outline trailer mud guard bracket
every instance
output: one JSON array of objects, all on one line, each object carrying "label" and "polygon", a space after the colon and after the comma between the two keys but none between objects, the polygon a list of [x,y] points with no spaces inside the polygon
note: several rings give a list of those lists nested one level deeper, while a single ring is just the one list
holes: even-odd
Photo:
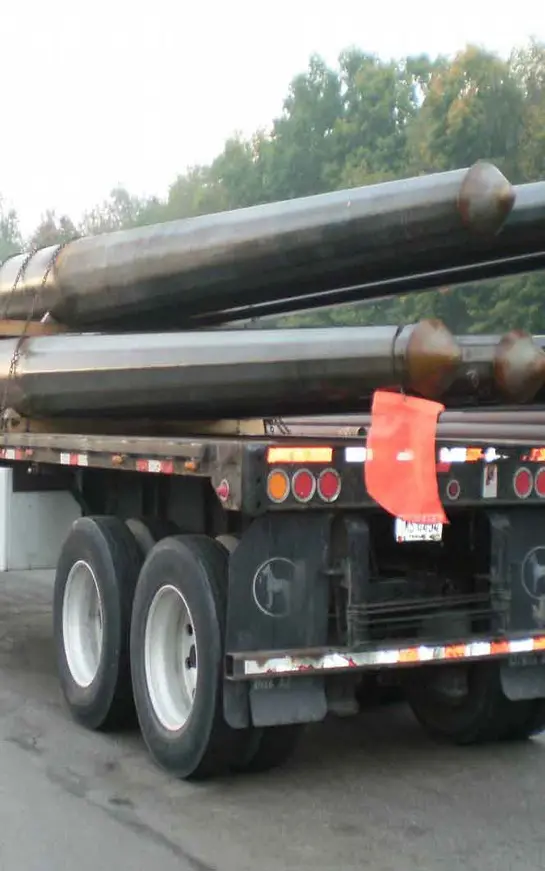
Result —
[{"label": "trailer mud guard bracket", "polygon": [[[329,583],[326,571],[329,559],[332,517],[329,513],[291,513],[265,514],[254,520],[230,558],[226,638],[227,663],[230,653],[320,647],[327,643]],[[265,677],[255,682],[243,684],[227,679],[224,683],[224,713],[227,721],[233,728],[243,728],[251,724],[262,726],[321,720],[326,715],[327,703],[323,677],[301,676],[294,678]]]}]

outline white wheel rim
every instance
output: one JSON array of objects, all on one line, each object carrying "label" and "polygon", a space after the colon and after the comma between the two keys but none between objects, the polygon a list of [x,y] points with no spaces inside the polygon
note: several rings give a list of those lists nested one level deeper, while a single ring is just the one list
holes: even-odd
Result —
[{"label": "white wheel rim", "polygon": [[156,716],[164,728],[170,731],[179,731],[184,727],[192,711],[198,676],[197,646],[193,620],[187,603],[178,589],[171,585],[165,585],[155,594],[147,615],[144,648],[146,682],[151,703]]},{"label": "white wheel rim", "polygon": [[103,608],[98,584],[93,570],[87,562],[80,560],[73,565],[68,576],[64,593],[63,606],[63,641],[66,660],[73,679],[82,689],[90,686],[97,674],[101,660],[103,641]]}]

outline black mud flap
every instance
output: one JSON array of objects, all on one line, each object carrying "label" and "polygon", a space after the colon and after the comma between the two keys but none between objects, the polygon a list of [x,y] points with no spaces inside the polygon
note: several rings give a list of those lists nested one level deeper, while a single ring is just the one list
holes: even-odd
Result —
[{"label": "black mud flap", "polygon": [[[495,632],[523,638],[525,634],[532,635],[545,630],[545,509],[535,507],[529,508],[521,507],[510,511],[492,512],[489,516],[491,531],[491,584],[492,602],[496,619]],[[510,700],[517,701],[526,699],[545,698],[545,653],[525,652],[522,648],[519,653],[513,654],[501,664],[500,672],[503,692]]]},{"label": "black mud flap", "polygon": [[[244,535],[230,559],[229,572],[229,594],[226,631],[226,654],[318,647],[327,644],[329,585],[326,569],[328,565],[332,516],[327,513],[294,513],[264,515],[255,519]],[[293,678],[276,678],[267,675],[250,683],[226,679],[224,689],[224,713],[227,721],[233,728],[244,728],[249,725],[268,726],[310,722],[324,719],[327,709],[324,678],[304,675]]]},{"label": "black mud flap", "polygon": [[500,673],[502,689],[506,697],[513,701],[518,701],[532,699],[545,698],[545,663],[536,663],[534,654],[531,662],[525,665],[512,664],[508,661],[502,663]]}]

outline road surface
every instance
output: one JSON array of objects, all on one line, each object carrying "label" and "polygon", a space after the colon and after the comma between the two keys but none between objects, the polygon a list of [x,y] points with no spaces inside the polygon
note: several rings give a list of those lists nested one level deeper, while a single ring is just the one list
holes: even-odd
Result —
[{"label": "road surface", "polygon": [[136,733],[114,737],[87,733],[68,720],[55,679],[50,625],[51,576],[38,573],[0,575],[0,871],[119,871],[156,868],[165,871],[338,871],[533,871],[545,867],[545,827],[542,820],[545,791],[545,741],[534,741],[522,746],[461,749],[436,746],[425,738],[404,706],[372,711],[356,720],[334,721],[310,729],[307,742],[287,768],[268,775],[237,777],[203,785],[190,785],[175,781],[155,768]]}]

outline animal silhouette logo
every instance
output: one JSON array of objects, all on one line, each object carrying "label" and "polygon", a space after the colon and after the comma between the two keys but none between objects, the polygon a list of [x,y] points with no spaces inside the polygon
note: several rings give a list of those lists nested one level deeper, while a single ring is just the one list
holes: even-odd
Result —
[{"label": "animal silhouette logo", "polygon": [[295,571],[294,563],[288,559],[277,557],[268,560],[260,565],[254,576],[253,583],[253,597],[258,608],[269,617],[287,617],[292,610],[292,600],[294,591]]},{"label": "animal silhouette logo", "polygon": [[536,547],[528,552],[521,566],[521,574],[522,586],[529,597],[533,600],[532,609],[532,614],[537,625],[541,627],[545,625],[545,547]]}]

